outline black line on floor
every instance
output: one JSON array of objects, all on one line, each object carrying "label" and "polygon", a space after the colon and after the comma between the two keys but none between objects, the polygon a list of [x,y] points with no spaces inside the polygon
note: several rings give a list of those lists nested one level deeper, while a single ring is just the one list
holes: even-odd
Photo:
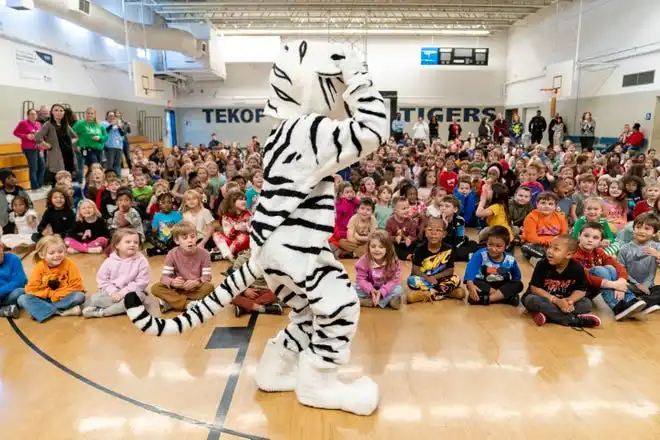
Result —
[{"label": "black line on floor", "polygon": [[[239,348],[234,361],[234,365],[239,367],[234,369],[235,372],[228,377],[222,397],[216,413],[215,426],[223,427],[230,407],[246,355],[254,328],[256,324],[258,313],[252,313],[247,327],[248,333],[247,342]],[[220,431],[210,431],[206,440],[219,440],[220,436]]]},{"label": "black line on floor", "polygon": [[[217,440],[222,432],[223,433],[251,440],[268,440],[267,438],[226,429],[216,424],[212,424],[172,412],[150,404],[145,403],[112,390],[93,381],[72,370],[53,358],[42,350],[36,345],[18,328],[13,319],[8,318],[9,324],[22,341],[38,355],[51,364],[65,373],[86,384],[106,394],[154,413],[193,425],[206,428],[216,435]],[[254,327],[253,319],[256,323],[256,316],[250,320],[250,324]]]}]

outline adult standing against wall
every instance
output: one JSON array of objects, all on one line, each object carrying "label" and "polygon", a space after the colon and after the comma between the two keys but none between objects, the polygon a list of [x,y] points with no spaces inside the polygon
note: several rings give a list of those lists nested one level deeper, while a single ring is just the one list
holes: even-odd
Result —
[{"label": "adult standing against wall", "polygon": [[530,121],[528,129],[531,134],[531,140],[532,144],[536,144],[541,143],[543,138],[543,134],[547,128],[547,123],[545,119],[542,114],[541,110],[537,110],[536,115]]},{"label": "adult standing against wall", "polygon": [[435,140],[439,138],[439,130],[438,132],[439,126],[436,116],[432,116],[428,125],[429,129],[429,136],[430,136],[429,140],[430,144],[432,144],[434,140]]},{"label": "adult standing against wall", "polygon": [[503,117],[502,113],[498,113],[496,119],[494,123],[494,139],[496,143],[501,144],[504,137],[508,135],[509,130],[508,129],[508,123]]},{"label": "adult standing against wall", "polygon": [[593,147],[595,140],[595,133],[596,121],[592,117],[591,112],[585,112],[582,117],[580,128],[580,142],[583,151],[593,151]]},{"label": "adult standing against wall", "polygon": [[102,124],[105,129],[107,134],[107,138],[104,145],[106,160],[106,169],[114,169],[118,176],[121,176],[122,165],[123,147],[125,136],[125,134],[114,111],[108,111],[106,115],[106,119]]},{"label": "adult standing against wall", "polygon": [[555,122],[552,126],[553,137],[551,145],[556,146],[562,146],[564,136],[566,132],[566,127],[561,116],[557,115],[557,117],[552,121]]},{"label": "adult standing against wall", "polygon": [[36,135],[41,127],[41,123],[37,121],[38,115],[36,109],[30,109],[27,113],[27,118],[19,123],[13,132],[14,136],[18,137],[21,141],[21,148],[28,162],[31,190],[36,191],[42,187],[44,182],[44,161],[41,150],[35,141]]},{"label": "adult standing against wall", "polygon": [[429,138],[429,130],[424,118],[420,116],[416,122],[413,127],[413,137],[415,145],[421,142],[426,142]]},{"label": "adult standing against wall", "polygon": [[[77,139],[76,134],[66,120],[64,107],[58,104],[54,104],[51,108],[49,121],[42,125],[35,137],[35,142],[39,144],[48,151],[46,158],[46,167],[49,172],[53,174],[65,169],[72,173],[74,169],[72,145],[76,143]],[[65,161],[63,150],[68,150],[67,160]]]},{"label": "adult standing against wall", "polygon": [[554,127],[558,122],[561,117],[560,117],[559,113],[554,113],[553,118],[550,122],[548,129],[548,137],[550,146],[554,145],[554,137],[555,133],[554,131]]},{"label": "adult standing against wall", "polygon": [[454,118],[448,128],[448,140],[452,140],[459,139],[461,135],[462,131],[462,126],[458,123],[456,118]]},{"label": "adult standing against wall", "polygon": [[[67,144],[67,139],[62,139],[65,143],[64,145],[60,144],[66,170],[69,171],[79,184],[83,184],[84,159],[80,150],[77,146],[73,145],[70,141]],[[73,127],[77,121],[77,120],[71,108],[68,107],[64,109],[64,119],[69,127]]]},{"label": "adult standing against wall", "polygon": [[521,143],[522,138],[524,131],[524,126],[519,117],[517,113],[512,116],[512,121],[509,132],[509,136],[513,144],[513,145],[517,145]]},{"label": "adult standing against wall", "polygon": [[489,118],[483,117],[479,126],[478,131],[478,135],[481,142],[485,141],[489,141],[493,135],[493,129],[488,120]]},{"label": "adult standing against wall", "polygon": [[128,136],[131,132],[131,125],[130,121],[125,120],[122,113],[115,108],[115,115],[118,120],[118,124],[124,132],[123,145],[123,153],[128,169],[132,169],[130,146]]},{"label": "adult standing against wall", "polygon": [[397,113],[395,118],[391,124],[392,136],[394,136],[396,142],[399,143],[403,136],[404,131],[405,127],[405,121],[401,120],[401,113]]},{"label": "adult standing against wall", "polygon": [[101,163],[101,154],[104,148],[105,141],[107,140],[107,133],[103,125],[99,124],[96,119],[96,109],[89,107],[85,113],[85,119],[77,122],[73,128],[79,139],[78,146],[81,150],[82,154],[85,159],[85,163],[88,167],[95,163]]}]

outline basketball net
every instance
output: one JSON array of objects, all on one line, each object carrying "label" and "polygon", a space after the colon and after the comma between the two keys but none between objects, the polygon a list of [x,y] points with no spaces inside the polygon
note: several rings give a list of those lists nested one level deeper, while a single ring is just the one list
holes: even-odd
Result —
[{"label": "basketball net", "polygon": [[552,94],[549,101],[550,101],[550,114],[552,118],[556,112],[556,103],[558,94],[560,89],[559,87],[554,87],[556,88],[541,88],[540,91],[548,93],[548,92],[552,93]]}]

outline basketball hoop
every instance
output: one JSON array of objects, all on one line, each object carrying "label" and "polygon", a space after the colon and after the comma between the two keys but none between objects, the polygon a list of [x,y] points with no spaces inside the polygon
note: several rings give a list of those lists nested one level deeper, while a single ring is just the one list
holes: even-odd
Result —
[{"label": "basketball hoop", "polygon": [[560,87],[553,87],[549,88],[541,88],[540,91],[548,93],[549,92],[553,93],[552,94],[549,100],[550,102],[550,115],[554,115],[556,112],[556,102]]}]

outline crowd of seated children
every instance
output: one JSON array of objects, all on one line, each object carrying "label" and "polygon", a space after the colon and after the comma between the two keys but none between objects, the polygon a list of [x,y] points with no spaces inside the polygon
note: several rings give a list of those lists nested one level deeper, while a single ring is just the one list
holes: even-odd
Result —
[{"label": "crowd of seated children", "polygon": [[357,262],[355,266],[356,274],[356,290],[362,307],[374,307],[399,309],[405,297],[400,278],[401,265],[395,253],[393,244],[387,232],[382,230],[375,230],[369,234],[366,252]]}]

